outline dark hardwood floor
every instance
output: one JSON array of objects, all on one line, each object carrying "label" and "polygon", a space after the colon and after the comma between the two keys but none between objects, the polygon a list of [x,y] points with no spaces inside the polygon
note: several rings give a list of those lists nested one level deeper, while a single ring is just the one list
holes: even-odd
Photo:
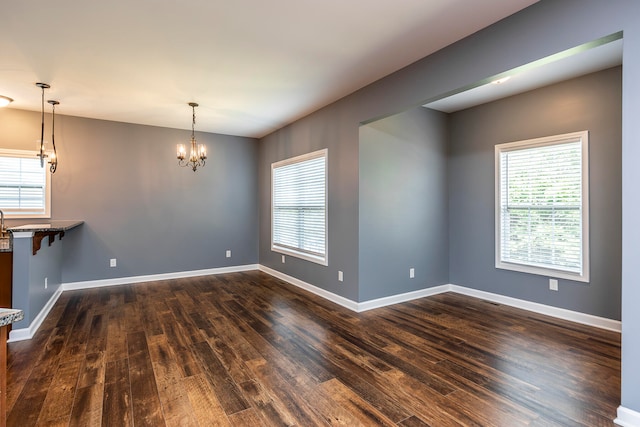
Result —
[{"label": "dark hardwood floor", "polygon": [[620,335],[464,296],[449,293],[357,314],[257,271],[112,287],[63,293],[33,340],[9,344],[8,391],[8,426],[202,426],[317,425],[458,426],[611,426],[620,400]]}]

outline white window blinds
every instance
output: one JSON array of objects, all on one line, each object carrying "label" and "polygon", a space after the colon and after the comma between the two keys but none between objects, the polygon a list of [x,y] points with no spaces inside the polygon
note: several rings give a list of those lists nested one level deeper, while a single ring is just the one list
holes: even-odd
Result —
[{"label": "white window blinds", "polygon": [[41,167],[39,160],[34,153],[14,150],[1,150],[0,155],[0,208],[9,217],[49,217],[49,179],[46,168]]},{"label": "white window blinds", "polygon": [[[588,241],[587,212],[586,131],[549,138],[500,145],[496,147],[496,160],[499,165],[497,180],[497,240],[498,246],[496,267],[588,281]],[[513,268],[516,264],[530,269]]]},{"label": "white window blinds", "polygon": [[288,254],[322,264],[327,265],[326,235],[327,237],[326,202],[326,167],[327,149],[272,164],[272,250]]}]

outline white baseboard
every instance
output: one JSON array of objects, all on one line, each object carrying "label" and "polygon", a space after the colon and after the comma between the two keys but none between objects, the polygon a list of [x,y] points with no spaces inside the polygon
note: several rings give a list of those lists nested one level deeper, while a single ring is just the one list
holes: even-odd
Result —
[{"label": "white baseboard", "polygon": [[624,407],[620,405],[617,410],[617,417],[614,421],[614,423],[620,426],[625,427],[640,427],[640,412],[635,411]]},{"label": "white baseboard", "polygon": [[32,322],[28,328],[11,330],[9,342],[31,339],[36,332],[63,291],[85,289],[181,278],[202,276],[255,270],[259,270],[324,298],[337,304],[356,312],[360,312],[426,297],[446,292],[454,292],[526,310],[587,325],[617,332],[621,332],[621,322],[600,317],[495,294],[451,284],[441,285],[401,294],[360,302],[356,302],[283,273],[265,266],[256,264],[178,272],[160,274],[66,283],[62,284]]},{"label": "white baseboard", "polygon": [[541,314],[616,332],[621,332],[621,321],[614,320],[541,304],[451,284],[442,285],[387,297],[361,302],[356,302],[308,283],[265,266],[259,265],[260,270],[345,307],[353,311],[360,312],[447,292],[454,292]]},{"label": "white baseboard", "polygon": [[123,277],[117,278],[76,282],[64,283],[62,287],[64,291],[86,289],[109,286],[140,283],[147,282],[192,277],[220,274],[255,270],[259,269],[257,264],[246,265],[205,269],[158,274],[138,276]]},{"label": "white baseboard", "polygon": [[43,308],[27,328],[13,329],[10,332],[8,342],[13,342],[31,339],[35,334],[59,298],[63,291],[61,285],[47,302]]},{"label": "white baseboard", "polygon": [[614,320],[551,306],[491,293],[470,288],[454,285],[450,285],[450,291],[510,306],[545,315],[587,325],[616,332],[621,332],[621,321]]},{"label": "white baseboard", "polygon": [[291,276],[265,266],[259,264],[259,270],[271,275],[293,285],[308,291],[353,311],[358,311],[358,303],[349,299],[315,286]]},{"label": "white baseboard", "polygon": [[8,342],[13,342],[31,339],[35,334],[40,326],[63,291],[87,289],[100,287],[139,283],[153,281],[201,276],[246,271],[258,270],[258,264],[247,265],[226,267],[198,270],[139,276],[126,277],[79,282],[63,283],[46,304],[36,317],[31,323],[28,328],[14,329],[10,332],[10,336]]},{"label": "white baseboard", "polygon": [[361,312],[404,302],[435,295],[449,291],[450,285],[441,285],[433,287],[390,296],[367,301],[359,303],[357,303],[358,308],[357,311]]},{"label": "white baseboard", "polygon": [[296,278],[262,265],[259,265],[259,270],[267,273],[286,282],[315,294],[344,307],[356,312],[361,312],[373,309],[434,295],[448,291],[448,285],[444,285],[381,298],[359,303],[339,295],[313,285]]}]

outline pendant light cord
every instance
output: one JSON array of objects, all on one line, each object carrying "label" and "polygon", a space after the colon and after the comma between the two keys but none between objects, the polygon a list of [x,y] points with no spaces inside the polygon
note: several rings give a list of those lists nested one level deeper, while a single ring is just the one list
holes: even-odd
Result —
[{"label": "pendant light cord", "polygon": [[51,102],[52,106],[52,139],[53,157],[52,161],[50,165],[50,169],[51,173],[55,172],[57,168],[57,153],[55,143],[55,107],[57,103],[58,102]]},{"label": "pendant light cord", "polygon": [[40,151],[39,158],[40,156],[41,167],[44,167],[44,91],[45,87],[41,85],[42,93],[42,97],[41,110],[42,114],[41,121],[41,132],[40,147]]}]

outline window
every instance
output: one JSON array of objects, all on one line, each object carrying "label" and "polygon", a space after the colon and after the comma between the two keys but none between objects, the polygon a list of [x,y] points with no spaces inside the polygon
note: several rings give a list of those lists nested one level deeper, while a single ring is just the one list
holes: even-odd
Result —
[{"label": "window", "polygon": [[328,266],[327,250],[327,150],[325,149],[272,164],[272,239],[271,250],[293,256]]},{"label": "window", "polygon": [[588,194],[588,131],[497,145],[495,149],[496,173],[496,267],[498,268],[587,282],[589,281]]},{"label": "window", "polygon": [[50,175],[47,167],[41,167],[40,161],[35,152],[16,150],[4,150],[0,151],[0,208],[8,218],[50,218]]}]

